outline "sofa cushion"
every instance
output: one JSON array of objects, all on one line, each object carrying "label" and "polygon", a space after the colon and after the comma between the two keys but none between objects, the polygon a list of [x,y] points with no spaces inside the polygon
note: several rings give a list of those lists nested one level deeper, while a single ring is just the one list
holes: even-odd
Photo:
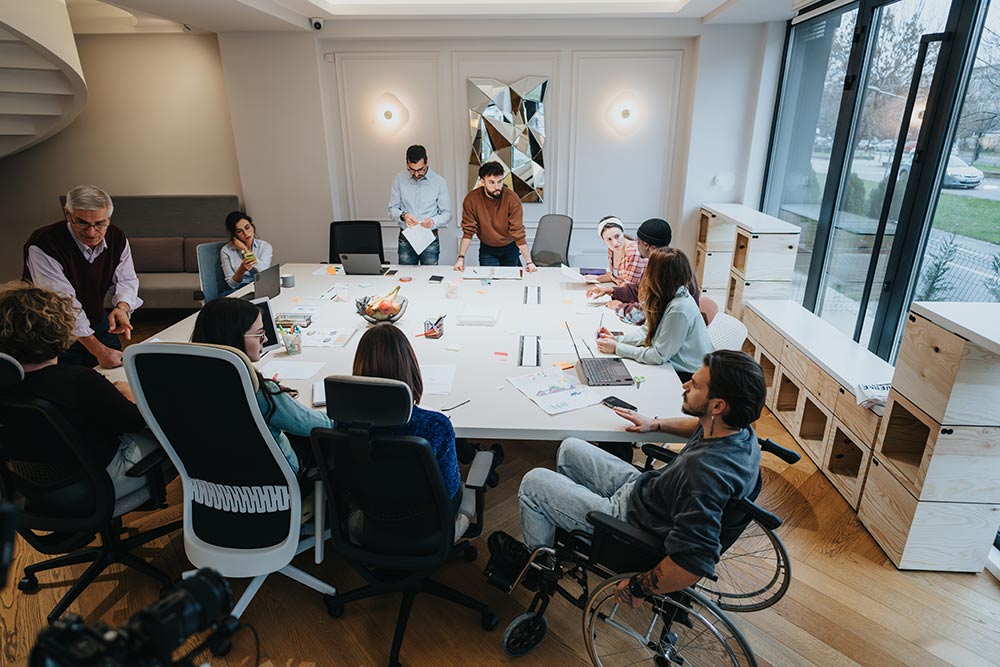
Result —
[{"label": "sofa cushion", "polygon": [[182,237],[149,237],[145,238],[130,238],[129,240],[136,272],[141,273],[152,272],[163,273],[184,271],[183,242]]},{"label": "sofa cushion", "polygon": [[190,273],[198,273],[197,250],[197,246],[204,243],[221,242],[226,242],[230,239],[223,237],[192,237],[184,239],[183,246],[184,266],[183,270]]},{"label": "sofa cushion", "polygon": [[191,274],[183,272],[173,273],[145,273],[138,276],[140,285],[139,290],[140,297],[144,300],[143,309],[165,308],[188,309],[198,308],[201,304],[194,299],[194,292],[200,289],[200,282],[197,274]]}]

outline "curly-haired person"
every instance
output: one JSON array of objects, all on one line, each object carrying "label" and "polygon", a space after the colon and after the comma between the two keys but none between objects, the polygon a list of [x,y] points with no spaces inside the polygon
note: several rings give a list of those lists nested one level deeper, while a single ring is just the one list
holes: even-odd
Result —
[{"label": "curly-haired person", "polygon": [[58,364],[59,356],[75,342],[74,329],[76,318],[71,298],[24,282],[10,282],[0,286],[0,351],[11,356],[21,364],[25,372],[24,380],[10,389],[20,398],[38,398],[47,400],[58,408],[70,423],[79,429],[94,459],[107,469],[115,488],[116,497],[122,497],[145,485],[145,478],[128,478],[125,472],[160,445],[146,429],[146,424],[134,402],[130,388],[126,382],[112,383],[91,367]]}]

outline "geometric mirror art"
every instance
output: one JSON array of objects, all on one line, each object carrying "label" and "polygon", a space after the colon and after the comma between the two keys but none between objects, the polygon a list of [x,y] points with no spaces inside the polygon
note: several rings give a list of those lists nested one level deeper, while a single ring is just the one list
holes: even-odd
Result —
[{"label": "geometric mirror art", "polygon": [[467,82],[472,145],[469,163],[469,190],[478,184],[478,169],[486,161],[500,162],[505,168],[504,183],[524,202],[543,202],[544,172],[543,147],[545,138],[544,99],[548,79],[530,75],[510,85],[494,79],[484,78],[470,78]]}]

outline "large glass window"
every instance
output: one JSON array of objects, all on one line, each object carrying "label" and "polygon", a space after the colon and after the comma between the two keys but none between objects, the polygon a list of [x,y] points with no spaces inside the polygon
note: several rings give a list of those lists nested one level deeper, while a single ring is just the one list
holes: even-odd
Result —
[{"label": "large glass window", "polygon": [[804,294],[830,158],[854,28],[858,12],[856,5],[848,5],[792,27],[786,60],[783,90],[778,111],[764,207],[765,212],[797,225],[801,228],[800,243],[795,269],[792,298],[800,302]]},{"label": "large glass window", "polygon": [[[847,164],[833,221],[833,231],[819,293],[817,313],[847,335],[855,336],[860,325],[859,343],[867,346],[885,275],[885,268],[895,237],[895,230],[911,160],[936,63],[939,43],[929,43],[926,59],[918,64],[918,53],[922,35],[943,31],[951,0],[900,0],[875,10],[871,53],[860,80],[858,111],[853,128]],[[899,142],[903,144],[903,156],[893,190],[884,232],[878,226],[889,192],[890,168]],[[915,102],[911,113],[904,118],[906,103],[917,67],[921,73],[916,83]],[[866,285],[872,285],[866,308],[862,297]],[[874,257],[875,275],[869,272]]]},{"label": "large glass window", "polygon": [[969,302],[1000,301],[1000,3],[994,2],[988,12],[961,110],[953,135],[948,158],[939,182],[939,191],[912,298],[919,301],[956,301]]}]

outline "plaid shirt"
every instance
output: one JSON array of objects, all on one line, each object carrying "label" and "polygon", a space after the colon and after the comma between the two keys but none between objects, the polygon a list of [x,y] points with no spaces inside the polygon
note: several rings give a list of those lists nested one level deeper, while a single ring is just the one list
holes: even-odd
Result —
[{"label": "plaid shirt", "polygon": [[613,251],[608,249],[609,271],[616,280],[617,284],[621,286],[629,283],[638,284],[645,270],[648,260],[640,255],[636,241],[626,240],[621,259],[617,266],[614,264]]}]

